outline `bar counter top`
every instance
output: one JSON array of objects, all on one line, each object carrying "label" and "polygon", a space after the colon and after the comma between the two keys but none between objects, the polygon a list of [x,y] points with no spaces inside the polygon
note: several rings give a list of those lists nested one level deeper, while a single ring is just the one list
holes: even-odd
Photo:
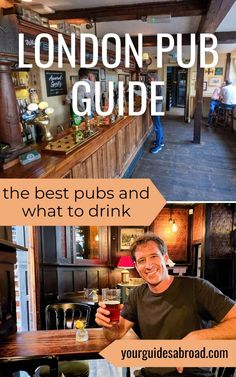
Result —
[{"label": "bar counter top", "polygon": [[30,149],[38,149],[41,154],[41,159],[30,163],[26,165],[17,164],[5,170],[0,170],[0,178],[115,178],[122,177],[132,161],[142,146],[150,131],[150,117],[147,111],[146,113],[140,116],[127,116],[119,120],[110,126],[101,126],[102,132],[80,147],[68,154],[55,154],[41,150],[39,146],[33,147]]}]

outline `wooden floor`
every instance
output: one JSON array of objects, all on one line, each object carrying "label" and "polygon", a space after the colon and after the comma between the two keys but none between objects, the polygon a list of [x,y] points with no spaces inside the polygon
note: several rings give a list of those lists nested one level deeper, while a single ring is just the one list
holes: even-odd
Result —
[{"label": "wooden floor", "polygon": [[131,178],[151,178],[159,190],[168,201],[236,201],[236,133],[226,129],[220,129],[214,130],[202,124],[202,133],[201,144],[193,144],[193,124],[189,124],[182,122],[183,117],[170,115],[164,117],[162,121],[164,128],[164,140],[165,146],[158,154],[154,155],[149,152],[151,145],[151,140],[145,148],[145,151],[142,157],[138,162]]}]

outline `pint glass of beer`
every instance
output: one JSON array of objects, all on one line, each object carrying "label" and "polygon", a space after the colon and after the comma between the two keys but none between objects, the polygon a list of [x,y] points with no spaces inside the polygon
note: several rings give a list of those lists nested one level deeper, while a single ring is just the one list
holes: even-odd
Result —
[{"label": "pint glass of beer", "polygon": [[109,317],[112,323],[113,322],[117,322],[119,321],[120,311],[120,289],[114,289],[104,288],[106,289],[102,289],[102,300],[106,306],[106,309],[110,311],[110,313]]}]

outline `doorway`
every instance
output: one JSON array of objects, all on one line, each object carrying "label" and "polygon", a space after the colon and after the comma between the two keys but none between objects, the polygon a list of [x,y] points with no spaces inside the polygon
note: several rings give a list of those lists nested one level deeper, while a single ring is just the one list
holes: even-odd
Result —
[{"label": "doorway", "polygon": [[[166,91],[166,111],[169,111],[174,108],[180,109],[184,109],[185,107],[186,102],[187,82],[187,69],[179,67],[180,66],[168,66],[167,68]],[[181,111],[177,111],[178,114]],[[184,115],[184,110],[183,113]]]}]

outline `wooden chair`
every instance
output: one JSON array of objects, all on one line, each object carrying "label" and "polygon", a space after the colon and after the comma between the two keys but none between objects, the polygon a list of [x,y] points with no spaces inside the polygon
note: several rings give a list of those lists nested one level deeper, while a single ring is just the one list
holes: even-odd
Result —
[{"label": "wooden chair", "polygon": [[[51,304],[46,307],[45,312],[46,328],[47,330],[52,329],[73,329],[76,321],[78,319],[82,321],[87,325],[89,322],[91,310],[90,306],[86,304],[78,303],[57,303],[55,304]],[[87,361],[71,360],[69,361],[60,361],[58,364],[59,375],[63,374],[67,377],[89,377],[89,366]],[[50,371],[47,366],[41,366],[36,370],[35,377],[50,377]]]},{"label": "wooden chair", "polygon": [[74,328],[75,321],[79,319],[83,321],[87,326],[90,320],[91,308],[89,305],[81,303],[58,303],[56,304],[51,304],[46,307],[45,311],[46,329],[63,329]]}]

